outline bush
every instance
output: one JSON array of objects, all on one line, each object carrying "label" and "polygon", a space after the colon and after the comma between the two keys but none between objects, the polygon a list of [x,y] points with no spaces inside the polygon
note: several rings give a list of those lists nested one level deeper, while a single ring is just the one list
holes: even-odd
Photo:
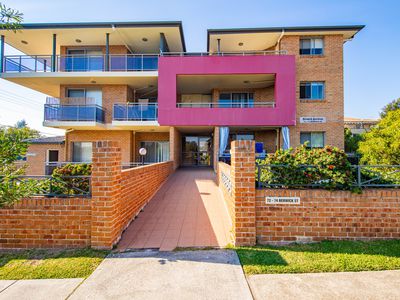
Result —
[{"label": "bush", "polygon": [[52,176],[54,180],[52,180],[52,192],[56,194],[74,195],[83,193],[81,191],[89,192],[90,188],[90,181],[86,178],[71,178],[71,176],[90,176],[92,172],[92,165],[84,163],[82,164],[67,164],[61,167],[58,167],[53,170]]},{"label": "bush", "polygon": [[[355,180],[353,175],[352,168],[345,153],[341,150],[335,147],[327,146],[323,148],[313,149],[308,149],[304,144],[295,149],[283,150],[279,150],[272,154],[270,154],[263,160],[257,160],[258,164],[266,167],[261,167],[260,182],[267,186],[270,185],[284,187],[291,187],[318,186],[329,189],[351,189]],[[256,173],[259,173],[257,168]],[[257,178],[258,181],[258,174],[256,174]]]}]

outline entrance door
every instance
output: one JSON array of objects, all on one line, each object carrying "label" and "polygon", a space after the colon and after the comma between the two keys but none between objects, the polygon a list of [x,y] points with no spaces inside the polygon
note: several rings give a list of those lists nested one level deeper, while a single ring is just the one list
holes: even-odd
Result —
[{"label": "entrance door", "polygon": [[183,166],[211,166],[212,162],[212,138],[208,136],[186,136],[183,138],[182,163]]}]

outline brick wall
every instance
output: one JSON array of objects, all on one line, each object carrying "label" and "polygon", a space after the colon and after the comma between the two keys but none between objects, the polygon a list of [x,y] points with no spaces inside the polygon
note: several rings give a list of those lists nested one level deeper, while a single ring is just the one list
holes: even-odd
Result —
[{"label": "brick wall", "polygon": [[173,163],[169,161],[131,169],[123,170],[121,175],[121,191],[118,206],[118,226],[121,233],[129,224],[140,211],[149,201],[162,184],[173,171]]},{"label": "brick wall", "polygon": [[36,197],[29,199],[23,199],[17,204],[11,207],[0,209],[0,248],[60,248],[83,247],[90,246],[91,232],[91,211],[90,198],[52,198]]},{"label": "brick wall", "polygon": [[[277,244],[295,242],[311,242],[325,240],[361,240],[384,239],[400,239],[400,189],[390,189],[364,190],[360,195],[346,191],[308,190],[263,189],[255,189],[255,182],[254,141],[236,141],[231,143],[231,152],[232,162],[230,167],[222,162],[218,162],[218,182],[224,198],[228,205],[234,228],[234,241],[237,246],[260,244],[270,243]],[[266,204],[266,196],[275,197],[300,197],[300,204]],[[229,193],[222,179],[222,173],[229,174],[233,192]]]},{"label": "brick wall", "polygon": [[[297,125],[290,128],[291,132],[291,142],[292,146],[296,146],[300,144],[300,131],[325,131],[326,144],[344,148],[344,134],[343,130],[344,106],[343,81],[343,35],[329,35],[324,37],[324,55],[314,56],[299,55],[300,36],[284,36],[280,43],[280,49],[288,51],[288,55],[296,55],[296,71]],[[308,101],[300,100],[300,81],[325,81],[325,99],[322,101]],[[326,124],[300,124],[299,117],[314,117],[326,117]]]},{"label": "brick wall", "polygon": [[[235,203],[234,199],[232,195],[231,169],[231,166],[223,162],[218,162],[217,165],[217,177],[218,185],[222,193],[223,197],[228,209],[229,214],[231,218],[232,224],[232,240],[235,240]],[[223,178],[224,175],[230,179],[228,180]],[[225,180],[228,182],[224,183],[224,181]]]},{"label": "brick wall", "polygon": [[120,143],[116,141],[98,141],[93,144],[92,196],[92,225],[91,229],[92,237],[91,243],[92,247],[97,248],[111,249],[119,240],[123,231],[133,218],[148,201],[173,170],[173,166],[172,162],[161,163],[122,171],[121,164],[121,152]]},{"label": "brick wall", "polygon": [[122,130],[74,130],[66,133],[66,161],[72,161],[72,142],[92,142],[106,140],[118,141],[120,143],[122,158],[122,162],[126,163],[131,161],[133,156],[132,151],[133,146],[132,135],[132,131]]},{"label": "brick wall", "polygon": [[45,175],[45,164],[47,160],[47,155],[48,150],[59,150],[59,161],[65,161],[65,144],[31,144],[28,149],[27,154],[28,152],[26,163],[27,167],[25,173],[27,175]]},{"label": "brick wall", "polygon": [[[257,191],[256,205],[257,217],[257,242],[262,243],[273,243],[306,242],[326,240],[361,240],[384,239],[400,239],[400,191],[387,189],[377,190],[365,190],[361,195],[345,191],[307,190],[279,190],[265,189]],[[300,197],[300,204],[286,204],[274,205],[265,203],[265,196],[281,196]]]},{"label": "brick wall", "polygon": [[255,141],[258,142],[262,142],[264,145],[264,149],[267,153],[271,153],[276,151],[277,149],[277,134],[276,130],[264,130],[262,131],[256,131],[254,132],[255,136]]}]

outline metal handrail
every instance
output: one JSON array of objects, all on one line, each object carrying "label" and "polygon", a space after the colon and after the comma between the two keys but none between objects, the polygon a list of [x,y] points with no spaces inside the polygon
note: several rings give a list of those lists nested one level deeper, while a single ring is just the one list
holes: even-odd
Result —
[{"label": "metal handrail", "polygon": [[[395,188],[400,187],[400,165],[350,165],[352,175],[351,175],[354,180],[349,186],[360,188],[382,188],[386,187]],[[306,184],[302,183],[297,183],[277,182],[275,181],[284,175],[277,173],[281,167],[281,169],[290,168],[295,171],[299,171],[322,170],[329,167],[327,166],[309,165],[297,165],[297,166],[282,164],[272,164],[268,165],[256,164],[257,177],[256,179],[258,187],[263,187],[280,188],[284,187],[295,188],[313,188],[324,187],[327,182],[332,179],[322,179],[315,182],[311,182]],[[271,179],[271,182],[266,182],[261,178],[263,169],[271,175],[276,175],[279,177]]]},{"label": "metal handrail", "polygon": [[180,108],[249,108],[270,107],[275,107],[275,103],[274,101],[262,102],[255,102],[255,101],[251,103],[241,102],[227,102],[221,103],[215,102],[206,102],[208,103],[200,102],[183,102],[177,103],[177,107]]},{"label": "metal handrail", "polygon": [[113,106],[113,121],[153,121],[157,120],[158,116],[158,103],[115,103]]},{"label": "metal handrail", "polygon": [[[44,121],[73,121],[77,122],[84,121],[92,121],[104,123],[105,111],[102,107],[98,105],[72,104],[71,105],[67,104],[63,105],[57,104],[44,104],[45,111],[44,116]],[[92,107],[93,111],[86,111]],[[76,111],[69,111],[74,108],[76,108]],[[84,115],[84,118],[80,117]]]},{"label": "metal handrail", "polygon": [[266,50],[264,51],[260,50],[256,50],[252,51],[250,50],[248,51],[238,51],[216,52],[163,52],[159,54],[162,56],[239,56],[260,55],[287,55],[287,50]]},{"label": "metal handrail", "polygon": [[[23,184],[26,182],[30,182],[34,181],[39,183],[37,187],[32,196],[39,196],[62,197],[91,197],[91,176],[77,175],[54,177],[50,175],[21,175],[10,178],[10,184]],[[0,176],[0,182],[4,180],[4,176]]]},{"label": "metal handrail", "polygon": [[[77,54],[68,54],[56,55],[55,60],[55,64],[53,67],[53,55],[10,55],[4,56],[4,73],[11,72],[69,72],[108,71],[153,71],[158,69],[158,58],[161,56],[165,57],[172,56],[199,56],[203,57],[210,56],[241,56],[264,55],[287,55],[287,50],[269,50],[265,51],[243,51],[217,52],[165,52],[155,53],[133,54],[101,54],[97,55]],[[130,61],[130,59],[137,59],[140,61]],[[118,58],[124,58],[126,59],[122,61]],[[146,60],[154,58],[154,61]],[[123,67],[116,67],[121,64]],[[112,61],[117,58],[117,62]],[[76,62],[78,66],[74,66]],[[79,66],[82,62],[83,66]]]}]

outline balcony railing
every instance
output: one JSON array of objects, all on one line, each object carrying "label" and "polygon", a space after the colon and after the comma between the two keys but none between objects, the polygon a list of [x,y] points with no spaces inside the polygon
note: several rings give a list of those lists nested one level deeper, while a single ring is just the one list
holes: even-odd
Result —
[{"label": "balcony railing", "polygon": [[113,121],[153,121],[157,120],[158,112],[158,104],[156,103],[141,104],[137,103],[127,103],[125,104],[114,104],[113,109]]},{"label": "balcony railing", "polygon": [[271,50],[269,51],[253,51],[231,52],[164,52],[160,54],[119,54],[99,55],[57,55],[55,61],[55,66],[52,66],[52,55],[12,55],[4,57],[4,68],[3,72],[7,73],[22,72],[50,72],[54,69],[55,72],[79,72],[102,71],[153,71],[158,70],[158,60],[160,56],[238,56],[261,55],[286,55],[288,51],[282,50],[277,51]]},{"label": "balcony railing", "polygon": [[[110,54],[108,57],[108,65],[107,62],[107,55],[57,55],[54,68],[55,72],[92,72],[99,71],[151,71],[158,70],[158,59],[159,55],[155,54]],[[23,55],[4,56],[4,72],[8,73],[19,72],[51,72],[53,69],[51,55],[35,55],[33,56]]]},{"label": "balcony railing", "polygon": [[177,107],[180,108],[250,108],[271,107],[271,108],[275,107],[275,103],[274,101],[262,102],[245,102],[225,101],[223,102],[214,102],[216,103],[209,102],[203,103],[205,102],[197,102],[199,103],[191,102],[185,102],[177,103]]},{"label": "balcony railing", "polygon": [[49,104],[45,104],[44,121],[53,122],[64,122],[68,121],[77,122],[97,122],[104,123],[104,117],[105,113],[103,108],[97,105],[69,105]]}]

